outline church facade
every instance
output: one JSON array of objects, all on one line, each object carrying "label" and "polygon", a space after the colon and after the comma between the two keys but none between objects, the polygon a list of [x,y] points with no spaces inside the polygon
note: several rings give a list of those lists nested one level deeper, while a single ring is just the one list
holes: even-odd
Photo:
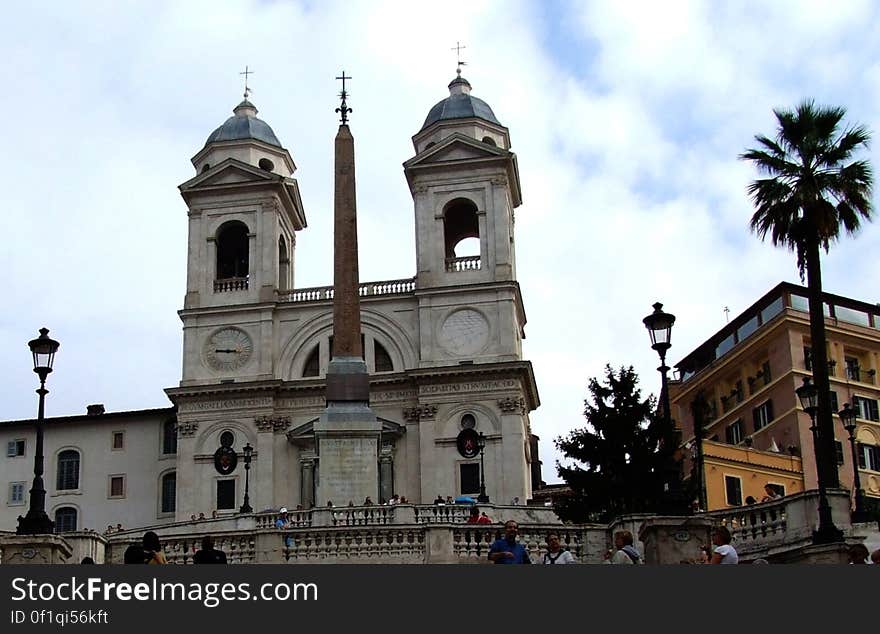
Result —
[{"label": "church facade", "polygon": [[[179,186],[188,210],[187,290],[180,316],[183,324],[183,370],[179,386],[165,390],[174,407],[139,416],[96,413],[65,419],[65,448],[52,444],[61,422],[47,424],[46,477],[49,515],[67,503],[80,510],[72,528],[98,528],[125,519],[127,526],[186,520],[196,513],[237,513],[245,493],[245,453],[248,446],[250,504],[254,509],[359,504],[364,500],[317,500],[321,459],[313,428],[325,406],[325,376],[332,351],[333,287],[299,288],[295,285],[297,236],[308,229],[293,158],[246,98],[192,159],[197,175]],[[532,365],[521,357],[526,316],[516,276],[514,218],[521,199],[519,174],[508,131],[485,102],[471,95],[471,85],[458,75],[449,85],[450,96],[432,107],[423,126],[412,138],[414,154],[403,166],[412,197],[416,238],[415,277],[359,284],[362,347],[370,381],[370,405],[381,423],[375,502],[399,494],[414,503],[429,503],[438,495],[478,494],[482,482],[492,502],[529,499],[538,458],[528,414],[540,405]],[[108,465],[107,438],[118,427],[132,438],[146,433],[150,440],[122,443],[139,458]],[[76,494],[68,500],[59,473],[71,465],[58,461],[63,451],[79,453]],[[128,463],[138,471],[123,473],[127,483],[138,482],[138,494],[109,496],[107,475],[127,468]],[[0,423],[4,446],[34,437],[27,420]],[[461,451],[457,439],[465,428],[481,433],[486,441],[482,457]],[[28,451],[12,470],[4,466],[3,474],[27,482]],[[11,529],[23,507],[6,504],[1,529]],[[456,247],[479,244],[478,253],[459,255]]]}]

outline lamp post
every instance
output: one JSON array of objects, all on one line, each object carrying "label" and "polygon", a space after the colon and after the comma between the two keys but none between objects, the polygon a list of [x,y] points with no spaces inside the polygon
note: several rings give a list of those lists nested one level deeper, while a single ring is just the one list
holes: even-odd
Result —
[{"label": "lamp post", "polygon": [[477,499],[480,504],[488,503],[490,500],[486,493],[485,482],[484,454],[485,442],[485,436],[481,431],[477,438],[477,444],[480,454],[480,493]]},{"label": "lamp post", "polygon": [[53,533],[54,523],[48,516],[45,510],[46,493],[43,480],[44,466],[43,446],[44,442],[44,431],[43,427],[45,395],[49,392],[45,387],[46,377],[51,373],[55,354],[61,344],[48,336],[49,329],[41,328],[39,337],[30,341],[28,345],[32,353],[35,371],[40,379],[40,388],[35,391],[39,396],[38,416],[36,423],[36,444],[34,458],[34,480],[30,491],[29,510],[24,517],[19,516],[18,521],[17,533],[23,535],[44,534]]},{"label": "lamp post", "polygon": [[[811,420],[811,430],[813,434],[815,454],[817,469],[821,468],[820,446],[822,442],[821,429],[816,422],[816,418],[818,410],[818,388],[812,384],[810,377],[804,377],[802,386],[796,389],[796,394],[802,407],[808,414]],[[823,479],[818,478],[819,500],[819,528],[813,532],[813,543],[818,544],[834,543],[843,539],[842,531],[834,525],[831,509],[828,502],[826,488]]]},{"label": "lamp post", "polygon": [[663,304],[658,302],[653,304],[654,312],[642,319],[649,333],[653,349],[658,352],[661,362],[661,366],[657,368],[661,375],[661,403],[663,410],[664,427],[662,441],[667,458],[667,463],[664,468],[664,493],[666,497],[667,512],[674,513],[680,513],[685,512],[685,506],[682,499],[680,466],[675,461],[674,454],[677,444],[677,440],[670,410],[668,387],[668,372],[670,368],[666,364],[666,354],[671,346],[671,331],[676,316],[662,311]]},{"label": "lamp post", "polygon": [[249,474],[253,449],[251,445],[248,442],[243,449],[244,455],[244,463],[246,479],[243,503],[239,510],[240,513],[252,513],[253,510],[249,502]]},{"label": "lamp post", "polygon": [[855,498],[855,508],[851,515],[851,522],[855,523],[868,521],[867,515],[864,508],[864,492],[861,487],[860,480],[856,438],[856,424],[857,412],[849,403],[845,403],[843,409],[837,412],[848,434],[851,447],[853,474],[853,486]]}]

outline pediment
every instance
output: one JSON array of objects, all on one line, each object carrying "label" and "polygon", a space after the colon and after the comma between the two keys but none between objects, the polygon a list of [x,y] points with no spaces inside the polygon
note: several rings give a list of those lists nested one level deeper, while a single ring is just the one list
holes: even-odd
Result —
[{"label": "pediment", "polygon": [[279,175],[266,171],[233,158],[229,158],[205,172],[182,184],[179,188],[182,192],[197,189],[248,183],[275,182],[281,180]]},{"label": "pediment", "polygon": [[[314,438],[314,426],[318,419],[316,418],[293,429],[287,432],[288,441],[294,444],[302,445],[311,443]],[[382,426],[381,433],[383,437],[387,438],[398,437],[402,435],[406,432],[405,426],[383,418],[377,417]]]},{"label": "pediment", "polygon": [[414,167],[437,163],[478,159],[488,159],[506,157],[510,155],[509,151],[493,146],[460,134],[454,134],[405,163],[405,167]]}]

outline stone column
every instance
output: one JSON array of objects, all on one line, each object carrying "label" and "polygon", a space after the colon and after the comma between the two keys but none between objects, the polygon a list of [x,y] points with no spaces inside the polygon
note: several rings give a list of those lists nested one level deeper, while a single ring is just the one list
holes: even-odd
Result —
[{"label": "stone column", "polygon": [[314,498],[314,491],[315,456],[312,452],[302,454],[300,459],[301,481],[300,502],[304,509],[309,509],[316,504]]},{"label": "stone column", "polygon": [[273,448],[274,440],[273,433],[274,420],[265,416],[258,416],[254,420],[257,431],[257,440],[256,445],[257,459],[251,473],[250,492],[251,506],[257,510],[269,507],[277,507],[273,498],[273,473],[274,453]]},{"label": "stone column", "polygon": [[[494,503],[507,504],[517,496],[523,505],[528,497],[528,470],[525,465],[524,446],[526,440],[524,418],[525,405],[522,396],[499,399],[497,404],[501,414],[501,428],[500,451],[496,448],[494,465],[487,465],[487,489],[494,490]],[[487,444],[487,455],[489,449],[495,443],[490,440]]]},{"label": "stone column", "polygon": [[178,420],[177,429],[178,440],[177,451],[175,517],[176,521],[184,521],[189,519],[191,514],[199,512],[198,498],[201,481],[196,479],[196,472],[194,458],[195,439],[199,426],[198,422],[187,422]]},{"label": "stone column", "polygon": [[290,499],[295,490],[290,473],[289,448],[286,433],[291,423],[288,416],[274,418],[272,443],[273,451],[272,488],[273,499],[270,505],[276,508],[285,505],[289,507],[292,504],[297,504],[296,500]]},{"label": "stone column", "polygon": [[379,458],[379,497],[387,501],[391,500],[394,493],[393,470],[393,454],[392,456],[393,447],[389,445],[382,448]]}]

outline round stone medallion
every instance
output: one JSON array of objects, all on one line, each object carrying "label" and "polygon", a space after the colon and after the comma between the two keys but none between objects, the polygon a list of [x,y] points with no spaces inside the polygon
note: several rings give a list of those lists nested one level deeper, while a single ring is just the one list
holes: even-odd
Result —
[{"label": "round stone medallion", "polygon": [[448,316],[440,328],[439,337],[440,345],[451,354],[457,356],[464,356],[473,355],[484,350],[489,342],[489,325],[481,313],[472,309],[462,309],[454,312]]}]

